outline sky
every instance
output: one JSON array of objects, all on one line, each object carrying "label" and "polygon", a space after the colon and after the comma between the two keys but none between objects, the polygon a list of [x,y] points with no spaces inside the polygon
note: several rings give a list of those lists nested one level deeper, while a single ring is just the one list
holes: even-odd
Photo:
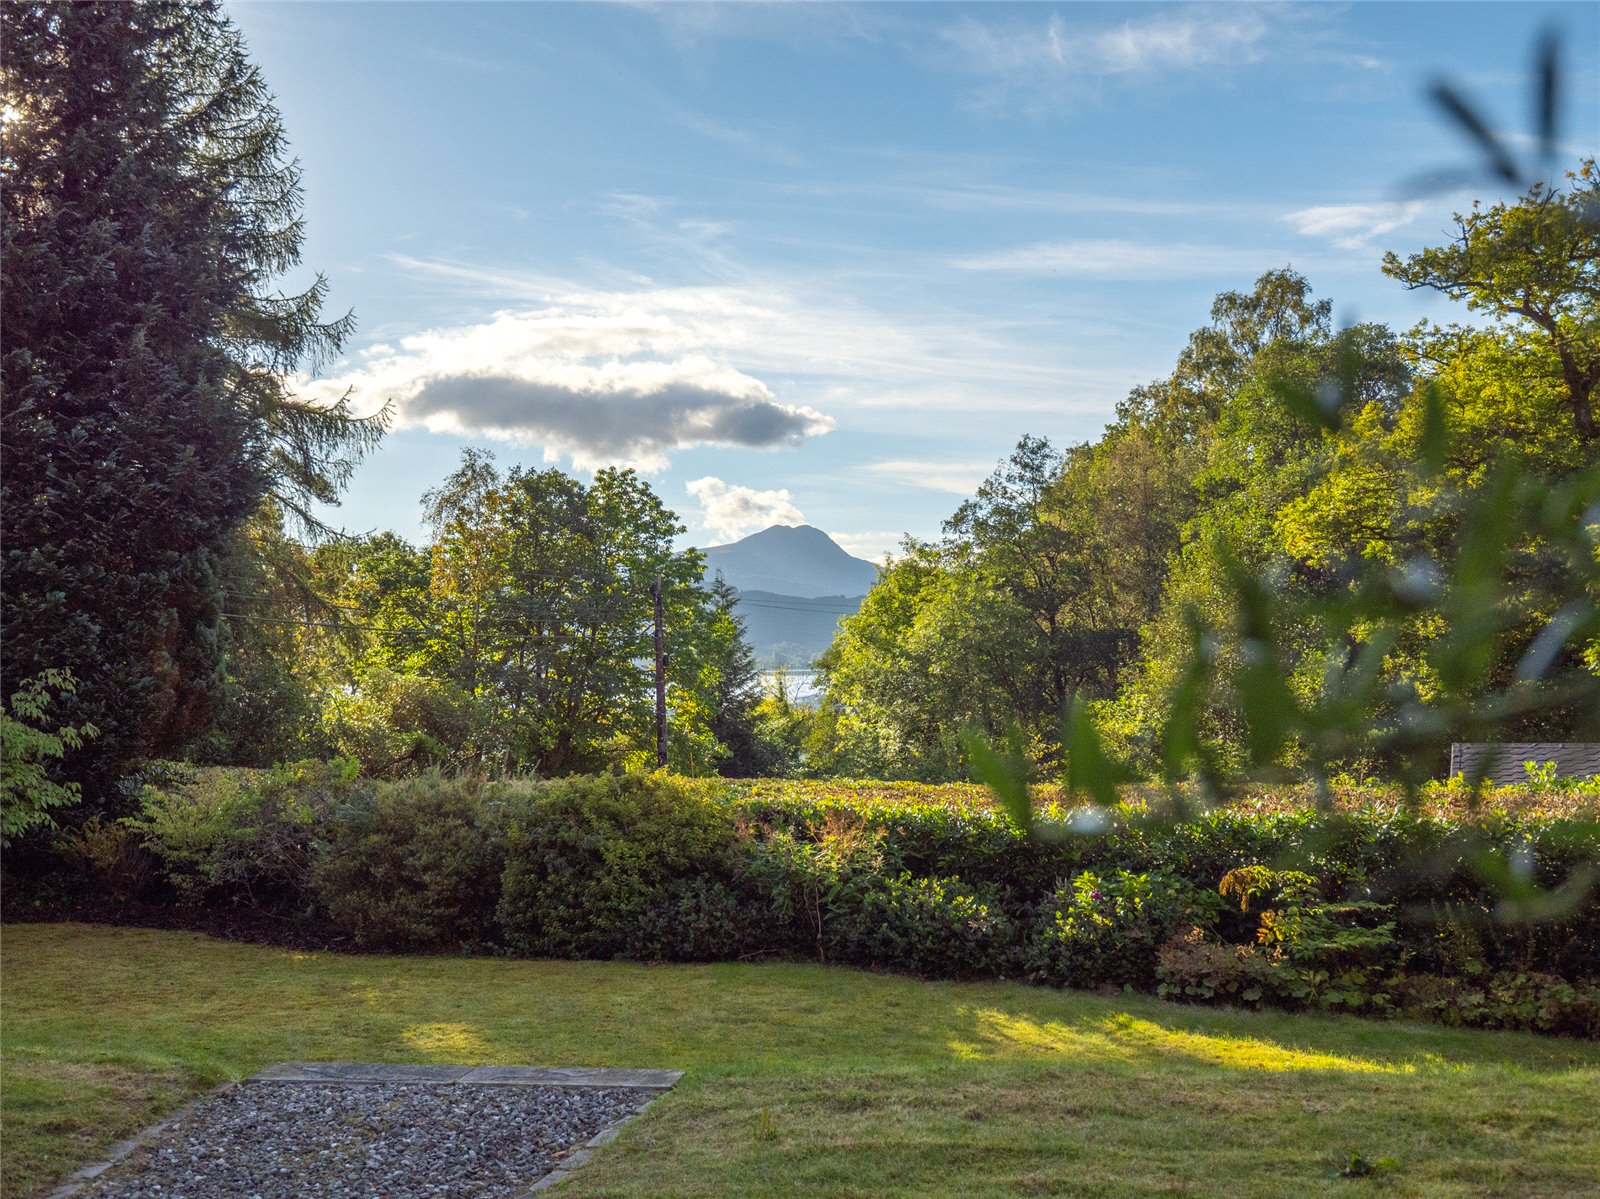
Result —
[{"label": "sky", "polygon": [[1465,193],[1418,192],[1420,175],[1473,161],[1425,93],[1446,77],[1510,132],[1527,130],[1534,39],[1549,25],[1563,33],[1568,69],[1561,167],[1600,147],[1600,4],[652,4],[228,3],[274,94],[304,174],[306,231],[300,286],[314,270],[329,279],[329,312],[354,311],[359,327],[340,357],[300,386],[312,398],[350,397],[362,412],[390,403],[394,428],[355,476],[332,520],[354,534],[387,529],[424,541],[420,496],[452,472],[466,445],[490,449],[504,468],[634,466],[687,526],[684,544],[724,543],[774,523],[813,523],[854,553],[877,560],[908,534],[928,538],[1025,434],[1064,444],[1095,440],[1131,387],[1164,376],[1220,291],[1248,289],[1261,272],[1292,265],[1344,322],[1466,319],[1465,311],[1383,277],[1381,255],[1442,243],[1470,198],[1508,199],[1487,180]]}]

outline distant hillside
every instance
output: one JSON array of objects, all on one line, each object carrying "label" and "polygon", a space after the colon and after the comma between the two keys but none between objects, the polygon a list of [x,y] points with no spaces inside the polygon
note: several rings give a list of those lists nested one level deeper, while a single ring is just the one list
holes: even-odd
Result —
[{"label": "distant hillside", "polygon": [[719,574],[739,591],[763,591],[792,597],[864,596],[876,580],[877,568],[872,563],[852,556],[836,544],[824,531],[808,525],[796,526],[774,526],[730,544],[703,549],[708,576]]},{"label": "distant hillside", "polygon": [[831,644],[839,618],[857,612],[862,600],[877,578],[877,567],[844,551],[824,532],[811,526],[774,526],[728,545],[705,548],[707,577],[719,575],[740,592],[739,612],[758,663],[764,667],[806,667]]},{"label": "distant hillside", "polygon": [[737,610],[745,625],[747,638],[758,663],[763,668],[806,668],[832,643],[839,619],[859,610],[863,596],[800,597],[753,590],[740,592]]}]

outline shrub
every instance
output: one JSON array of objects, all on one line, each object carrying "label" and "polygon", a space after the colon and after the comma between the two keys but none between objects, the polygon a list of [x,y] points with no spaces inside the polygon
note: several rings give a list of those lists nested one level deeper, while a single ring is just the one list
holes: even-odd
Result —
[{"label": "shrub", "polygon": [[464,767],[472,761],[488,716],[481,701],[452,683],[373,667],[361,677],[359,688],[352,692],[336,691],[325,696],[320,711],[321,737],[339,753],[360,760],[362,773],[375,778],[398,778],[432,767]]},{"label": "shrub", "polygon": [[1390,906],[1369,900],[1330,901],[1324,898],[1318,880],[1298,870],[1276,871],[1260,865],[1235,869],[1224,876],[1218,888],[1220,895],[1238,899],[1241,912],[1260,912],[1256,941],[1283,958],[1300,965],[1329,970],[1394,964],[1399,948],[1394,938],[1395,922],[1381,917],[1392,914]]},{"label": "shrub", "polygon": [[508,948],[527,955],[604,958],[621,955],[640,943],[640,929],[649,924],[652,901],[667,884],[697,876],[713,879],[728,877],[734,830],[732,814],[717,784],[650,774],[561,779],[547,784],[527,785],[507,815],[504,875],[497,915]]},{"label": "shrub", "polygon": [[759,908],[753,908],[747,897],[722,880],[704,877],[675,878],[652,892],[637,923],[631,928],[624,954],[633,959],[701,962],[735,959],[763,952],[762,925]]},{"label": "shrub", "polygon": [[260,771],[214,769],[195,771],[192,782],[145,788],[143,811],[126,822],[162,863],[165,875],[182,899],[192,902],[219,900],[251,906],[297,907],[304,905],[318,844],[326,830],[330,812],[360,790],[357,763],[347,758],[330,762],[304,761]]},{"label": "shrub", "polygon": [[1573,982],[1546,973],[1505,971],[1475,978],[1420,976],[1403,979],[1398,986],[1399,1002],[1404,1012],[1452,1025],[1537,1031],[1594,1039],[1600,1038],[1600,986],[1589,982]]},{"label": "shrub", "polygon": [[107,823],[96,814],[76,828],[62,832],[56,839],[56,848],[73,874],[91,887],[94,894],[121,903],[138,898],[146,892],[156,879],[159,868],[136,831],[122,823]]},{"label": "shrub", "polygon": [[864,894],[885,876],[885,831],[845,809],[830,809],[798,833],[782,828],[755,831],[745,842],[746,852],[740,864],[740,878],[755,907],[761,912],[765,945],[770,951],[815,958],[820,961],[859,961],[857,946]]},{"label": "shrub", "polygon": [[1282,967],[1250,945],[1228,945],[1209,938],[1202,929],[1192,928],[1170,939],[1159,948],[1155,973],[1158,980],[1157,995],[1175,1000],[1260,1006],[1280,995]]},{"label": "shrub", "polygon": [[903,874],[879,880],[878,885],[862,890],[855,919],[848,925],[846,958],[865,965],[887,967],[927,977],[968,977],[1001,975],[1011,972],[1017,930],[998,904],[954,878],[918,878]]},{"label": "shrub", "polygon": [[62,759],[68,749],[75,749],[99,734],[94,724],[57,725],[51,733],[46,713],[54,700],[73,695],[77,684],[70,670],[50,669],[23,681],[7,703],[0,703],[0,844],[7,844],[14,837],[32,827],[52,825],[50,809],[77,804],[83,798],[77,782],[57,783],[48,775],[47,762]]},{"label": "shrub", "polygon": [[1157,995],[1181,1001],[1259,1006],[1266,1004],[1294,1008],[1314,1008],[1332,1011],[1389,1011],[1393,1008],[1392,978],[1384,972],[1356,967],[1337,969],[1298,964],[1279,951],[1250,945],[1228,945],[1208,938],[1201,929],[1193,929],[1164,943],[1157,952]]},{"label": "shrub", "polygon": [[1061,986],[1085,987],[1110,983],[1148,986],[1154,982],[1158,947],[1181,928],[1213,923],[1220,905],[1215,896],[1198,890],[1168,872],[1135,873],[1119,870],[1102,876],[1088,871],[1078,874],[1068,886],[1060,887],[1037,919],[1025,953],[1028,978]]},{"label": "shrub", "polygon": [[491,943],[503,861],[498,807],[489,788],[473,778],[447,779],[432,774],[388,784],[360,793],[332,813],[325,841],[312,875],[312,890],[334,924],[363,947],[405,951],[487,947]]}]

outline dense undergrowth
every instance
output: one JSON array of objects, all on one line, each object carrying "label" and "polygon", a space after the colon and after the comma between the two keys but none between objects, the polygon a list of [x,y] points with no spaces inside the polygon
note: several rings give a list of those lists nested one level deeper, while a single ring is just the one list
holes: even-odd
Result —
[{"label": "dense undergrowth", "polygon": [[[153,911],[204,928],[231,912],[320,944],[364,949],[652,960],[809,959],[947,978],[1018,978],[1062,987],[1138,989],[1186,1002],[1423,1016],[1451,1023],[1600,1037],[1600,910],[1591,885],[1600,868],[1600,826],[1588,791],[1516,789],[1475,798],[1443,788],[1414,811],[1385,789],[1346,787],[1322,810],[1293,790],[1247,792],[1235,806],[1173,815],[1138,791],[1112,812],[1068,812],[1059,794],[1042,788],[1040,832],[1020,831],[976,787],[865,783],[731,782],[637,775],[504,782],[430,775],[388,783],[359,779],[350,763],[306,763],[260,772],[211,770],[180,773],[143,788],[139,813],[114,824],[94,822],[11,856],[6,901],[11,919],[83,913],[140,921]],[[1566,884],[1562,904],[1517,907],[1516,895]]]}]

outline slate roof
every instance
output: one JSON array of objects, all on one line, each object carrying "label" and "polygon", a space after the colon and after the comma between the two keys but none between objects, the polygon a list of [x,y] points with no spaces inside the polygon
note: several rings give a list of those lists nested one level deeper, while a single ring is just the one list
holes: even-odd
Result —
[{"label": "slate roof", "polygon": [[1487,765],[1482,781],[1496,785],[1504,785],[1528,782],[1528,775],[1524,764],[1530,761],[1541,764],[1555,762],[1557,777],[1583,779],[1600,776],[1600,743],[1454,743],[1450,752],[1450,775],[1471,774]]}]

